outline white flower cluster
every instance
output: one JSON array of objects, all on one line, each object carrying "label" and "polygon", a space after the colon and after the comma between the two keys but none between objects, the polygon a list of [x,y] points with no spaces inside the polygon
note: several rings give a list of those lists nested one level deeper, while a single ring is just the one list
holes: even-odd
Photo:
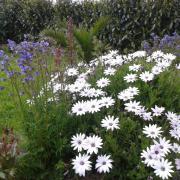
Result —
[{"label": "white flower cluster", "polygon": [[108,108],[111,106],[113,106],[115,102],[115,100],[110,97],[103,97],[100,99],[93,99],[86,101],[80,101],[74,104],[72,108],[72,112],[77,115],[85,115],[86,113],[90,113],[99,112],[103,107]]},{"label": "white flower cluster", "polygon": [[[158,75],[168,69],[171,65],[173,61],[176,57],[171,54],[165,54],[160,51],[156,51],[150,56],[146,57],[146,53],[143,51],[138,51],[132,54],[126,55],[118,55],[116,51],[112,51],[106,55],[99,58],[101,60],[95,60],[90,63],[90,67],[92,67],[88,70],[91,74],[99,64],[104,65],[104,73],[105,77],[103,77],[96,82],[97,87],[100,88],[96,96],[91,92],[95,92],[96,90],[90,86],[83,89],[83,88],[78,92],[81,97],[97,98],[85,101],[80,101],[74,104],[72,108],[72,112],[77,115],[84,115],[87,113],[92,113],[99,112],[102,107],[108,108],[115,104],[115,100],[110,97],[101,97],[100,99],[96,99],[100,96],[105,96],[106,92],[104,91],[107,89],[100,90],[103,88],[105,88],[110,85],[110,81],[108,76],[113,76],[117,72],[118,68],[124,64],[129,63],[133,61],[135,63],[129,66],[129,71],[133,71],[135,73],[128,73],[123,79],[128,83],[132,83],[139,80],[145,83],[148,83],[154,79]],[[172,176],[173,171],[174,172],[172,163],[165,157],[173,151],[175,153],[180,153],[180,145],[176,143],[172,143],[164,137],[162,136],[163,132],[163,128],[159,126],[155,123],[147,125],[143,128],[143,132],[147,137],[152,139],[153,144],[141,153],[141,155],[144,164],[153,168],[156,175],[163,179],[167,179]],[[119,93],[117,97],[124,102],[125,110],[141,118],[146,121],[153,121],[153,118],[161,117],[165,114],[169,122],[171,128],[169,132],[174,139],[179,140],[180,138],[180,116],[174,113],[170,112],[164,113],[166,108],[157,106],[153,107],[148,111],[146,107],[142,106],[141,103],[133,99],[140,93],[138,88],[134,86],[130,86]],[[89,160],[90,156],[85,154],[86,155],[81,155],[77,156],[73,163],[75,171],[81,175],[85,175],[85,170],[90,170],[91,164]],[[85,138],[84,140],[85,135],[83,133],[80,138],[81,145],[75,142],[71,145],[79,151],[83,149],[87,150],[87,154],[92,154],[92,152],[96,153],[101,146],[102,141],[100,141],[98,137],[94,136],[96,139],[96,144],[94,141],[94,149],[91,145],[84,147]],[[101,126],[109,130],[119,129],[119,119],[112,116],[107,116],[101,121]],[[155,64],[151,70],[145,71],[144,68],[141,64],[136,64],[136,58],[144,58],[147,63]],[[83,158],[86,157],[87,165],[85,162],[81,164],[86,164],[83,168],[79,168],[79,165],[76,159],[81,159]],[[178,170],[179,166],[179,159],[176,159],[175,162]],[[101,158],[106,160],[107,165],[107,156],[102,156]],[[79,135],[72,137],[79,139]],[[76,169],[82,169],[83,172],[80,172]],[[103,172],[110,172],[104,169]],[[101,166],[96,164],[96,168]],[[88,81],[84,81],[85,85]],[[88,141],[90,144],[91,140]]]},{"label": "white flower cluster", "polygon": [[[95,135],[90,136],[86,137],[86,136],[87,135],[79,133],[81,134],[77,134],[72,137],[71,145],[73,148],[73,149],[78,151],[79,153],[77,157],[76,155],[76,158],[72,160],[73,168],[75,171],[75,173],[80,175],[81,176],[85,176],[85,172],[88,171],[90,171],[92,168],[92,163],[90,160],[90,155],[95,154],[97,154],[99,149],[101,149],[103,144],[101,138]],[[112,162],[113,162],[109,155],[105,155],[107,154],[103,155],[98,155],[96,161],[95,168],[98,170],[96,171],[100,173],[105,172],[103,173],[109,172],[112,167]],[[82,151],[86,151],[86,153],[82,154],[80,152]]]},{"label": "white flower cluster", "polygon": [[[138,95],[142,95],[140,91],[135,85],[136,83],[140,83],[147,87],[150,87],[156,77],[165,71],[171,66],[173,61],[176,57],[174,55],[167,53],[166,54],[160,51],[153,52],[152,55],[148,56],[145,51],[138,51],[134,53],[126,55],[119,55],[117,51],[110,51],[109,53],[91,61],[88,65],[82,62],[81,62],[75,67],[68,67],[66,70],[63,78],[65,83],[55,83],[58,76],[54,76],[49,86],[53,86],[53,92],[66,91],[73,97],[73,103],[71,111],[73,115],[80,116],[84,116],[89,113],[93,114],[99,112],[104,109],[108,112],[106,108],[113,109],[113,108],[117,102],[122,101],[125,111],[134,115],[148,123],[142,130],[142,134],[151,140],[152,144],[147,149],[142,151],[141,156],[145,165],[152,167],[156,175],[163,179],[167,179],[172,176],[173,171],[174,172],[172,163],[168,159],[170,153],[180,153],[180,145],[176,142],[180,140],[180,116],[172,112],[166,111],[165,108],[157,105],[148,109],[135,99]],[[85,172],[92,170],[92,163],[90,160],[92,154],[97,154],[102,147],[103,143],[101,138],[95,135],[86,137],[86,134],[76,134],[72,139],[71,144],[74,149],[78,151],[79,155],[73,160],[73,168],[78,175],[85,176]],[[125,64],[130,64],[128,68],[129,72],[123,77],[124,81],[127,82],[128,87],[117,94],[109,94],[108,88],[110,87],[114,75],[121,71],[121,66]],[[109,172],[112,167],[112,161],[109,155],[99,155],[97,158],[95,167],[98,172]],[[119,121],[118,117],[107,115],[101,120],[101,127],[106,128],[107,131],[112,130],[119,129]],[[154,120],[160,120],[165,118],[168,121],[164,122],[171,128],[164,131],[164,127],[160,127]],[[176,158],[174,161],[178,170],[180,167],[180,160]],[[162,136],[168,132],[172,138],[171,141]],[[150,64],[147,70],[143,63],[141,65],[139,60],[143,60],[146,64]],[[96,77],[99,70],[101,70],[104,77]],[[95,77],[96,82],[91,82],[90,77]],[[176,65],[176,69],[178,70],[180,65]]]},{"label": "white flower cluster", "polygon": [[121,100],[126,101],[130,100],[134,98],[134,96],[139,94],[139,92],[138,88],[134,87],[130,87],[124,90],[118,94],[118,98]]},{"label": "white flower cluster", "polygon": [[[142,129],[145,135],[153,140],[153,144],[141,153],[141,155],[144,164],[153,168],[156,175],[163,179],[169,179],[174,171],[173,168],[173,163],[166,159],[167,155],[171,153],[172,150],[175,153],[180,153],[180,145],[176,143],[172,144],[171,142],[164,137],[162,137],[163,129],[156,124],[150,124]],[[137,88],[134,93],[129,91],[129,87],[118,94],[118,99],[125,101],[130,101],[125,103],[125,110],[141,117],[146,121],[152,121],[154,117],[159,117],[163,115],[165,108],[163,107],[158,107],[156,104],[154,108],[151,108],[151,112],[148,112],[145,107],[135,100],[131,100],[134,98],[134,95],[138,95],[139,92]],[[155,66],[152,67],[152,71],[145,71],[139,74],[139,78],[146,83],[153,80],[155,77],[167,69],[175,58],[175,56],[171,54],[165,54],[159,51],[153,53],[150,57],[147,57],[147,62],[155,61]],[[180,117],[174,113],[169,112],[165,114],[170,123],[171,128],[169,132],[171,136],[179,141],[180,137]],[[125,82],[131,83],[136,82],[138,74],[129,74],[124,77]],[[129,67],[129,70],[137,72],[142,69],[142,66],[138,64],[139,65],[134,64],[134,65]],[[178,170],[180,165],[179,159],[174,159]]]}]

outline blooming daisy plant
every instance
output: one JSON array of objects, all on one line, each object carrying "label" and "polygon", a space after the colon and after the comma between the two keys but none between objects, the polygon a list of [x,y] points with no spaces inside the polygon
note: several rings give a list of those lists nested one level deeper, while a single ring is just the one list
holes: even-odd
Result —
[{"label": "blooming daisy plant", "polygon": [[[31,145],[34,147],[42,145],[37,151],[42,157],[40,164],[51,169],[46,161],[51,160],[50,166],[56,164],[59,158],[63,165],[63,178],[66,179],[71,176],[71,168],[73,175],[84,176],[96,175],[101,178],[102,174],[106,174],[109,179],[146,179],[150,176],[157,177],[161,179],[169,179],[173,177],[177,178],[180,167],[180,159],[179,155],[180,151],[180,116],[178,113],[180,106],[179,101],[180,97],[179,90],[180,84],[178,80],[180,74],[179,67],[176,56],[170,53],[165,53],[159,50],[148,54],[144,51],[138,51],[124,55],[118,53],[118,51],[112,51],[93,60],[88,64],[80,62],[75,65],[66,67],[63,72],[57,73],[44,73],[42,77],[46,79],[43,84],[43,88],[38,91],[32,89],[37,83],[35,76],[30,76],[31,72],[35,72],[35,67],[31,68],[31,64],[35,55],[28,52],[33,48],[31,43],[29,50],[19,52],[20,58],[17,63],[20,67],[19,73],[13,71],[9,66],[9,58],[1,52],[1,65],[8,77],[12,80],[17,76],[23,77],[24,82],[23,86],[32,93],[31,97],[25,99],[23,113],[24,117],[27,118],[25,122],[27,133],[30,139],[37,142]],[[46,62],[39,68],[46,69]],[[50,150],[51,156],[46,156]],[[27,106],[27,115],[24,110]],[[37,136],[37,132],[42,133]],[[45,47],[44,42],[41,42]]]}]

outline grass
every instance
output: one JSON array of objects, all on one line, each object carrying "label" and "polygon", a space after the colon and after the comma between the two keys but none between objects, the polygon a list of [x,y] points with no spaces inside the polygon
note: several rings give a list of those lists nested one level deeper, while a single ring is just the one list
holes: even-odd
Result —
[{"label": "grass", "polygon": [[21,124],[19,120],[17,106],[16,107],[15,102],[13,99],[13,94],[12,87],[11,83],[7,79],[4,73],[2,72],[0,72],[0,76],[1,80],[0,82],[0,86],[4,87],[5,88],[1,91],[0,92],[0,128],[1,126],[0,131],[1,132],[3,127],[13,127],[17,132],[21,131]]}]

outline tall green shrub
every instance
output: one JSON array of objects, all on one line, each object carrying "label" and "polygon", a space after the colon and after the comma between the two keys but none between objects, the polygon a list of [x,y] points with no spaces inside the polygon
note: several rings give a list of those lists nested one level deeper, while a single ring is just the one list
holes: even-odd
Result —
[{"label": "tall green shrub", "polygon": [[39,35],[37,34],[48,25],[53,18],[53,11],[54,13],[53,7],[50,1],[38,0],[31,0],[33,1],[27,0],[28,1],[23,0],[19,0],[13,1],[14,0],[9,0],[4,2],[0,8],[0,42],[6,42],[7,38],[12,39],[18,41],[22,40],[25,34]]},{"label": "tall green shrub", "polygon": [[77,25],[82,24],[86,27],[90,27],[100,16],[106,15],[111,16],[111,20],[109,24],[105,30],[101,33],[100,38],[110,44],[115,48],[122,50],[129,49],[133,50],[139,48],[142,41],[149,38],[151,33],[155,33],[161,36],[166,33],[171,34],[175,31],[179,31],[178,26],[179,28],[179,12],[180,2],[177,0],[161,0],[155,1],[151,0],[147,1],[143,0],[132,1],[126,0],[105,0],[98,3],[85,2],[87,3],[80,4],[65,2],[60,1],[56,8],[57,17],[63,20],[65,17],[71,16]]},{"label": "tall green shrub", "polygon": [[105,30],[99,36],[101,40],[108,42],[111,46],[120,50],[130,49],[133,50],[139,48],[142,40],[149,39],[151,33],[155,33],[160,36],[162,36],[166,33],[171,34],[176,31],[179,32],[179,15],[180,1],[176,0],[157,0],[159,1],[150,0],[146,1],[142,0],[131,1],[127,0],[102,0],[95,3],[86,1],[82,4],[72,3],[71,1],[63,0],[59,1],[54,7],[50,1],[42,0],[35,0],[31,1],[19,0],[13,1],[9,0],[0,7],[0,41],[5,42],[7,38],[17,40],[21,40],[26,32],[35,35],[36,35],[46,27],[56,23],[57,21],[67,19],[72,16],[74,23],[78,26],[82,25],[86,28],[90,28],[93,23],[101,16],[111,16],[111,20]]}]

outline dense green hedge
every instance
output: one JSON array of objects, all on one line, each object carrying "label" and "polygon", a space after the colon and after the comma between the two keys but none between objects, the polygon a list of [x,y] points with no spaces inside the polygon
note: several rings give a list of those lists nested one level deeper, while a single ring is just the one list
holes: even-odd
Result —
[{"label": "dense green hedge", "polygon": [[111,20],[109,24],[104,31],[99,37],[104,40],[110,44],[115,48],[117,48],[121,50],[126,48],[131,49],[138,49],[142,41],[149,38],[151,33],[155,33],[161,36],[165,34],[171,34],[175,31],[179,32],[178,31],[179,21],[179,15],[180,1],[176,0],[156,0],[158,1],[151,0],[147,0],[147,2],[144,0],[103,0],[99,3],[94,4],[92,3],[85,3],[81,5],[68,3],[69,2],[59,2],[59,5],[57,7],[57,16],[62,19],[71,16],[73,17],[75,24],[79,25],[81,22],[84,26],[89,27],[99,16],[106,15],[111,16]]},{"label": "dense green hedge", "polygon": [[0,6],[0,42],[2,43],[7,42],[7,38],[12,39],[18,41],[22,40],[25,34],[29,33],[33,35],[37,35],[43,29],[48,25],[53,18],[54,14],[54,10],[53,7],[49,1],[41,0],[5,0]]},{"label": "dense green hedge", "polygon": [[111,21],[104,31],[99,36],[103,41],[107,42],[112,46],[120,50],[131,49],[138,49],[142,41],[149,38],[151,33],[155,33],[161,36],[165,34],[172,34],[175,30],[177,33],[180,20],[179,18],[180,1],[178,0],[129,0],[102,0],[98,3],[92,3],[88,2],[81,4],[70,3],[70,1],[64,0],[60,0],[58,4],[54,7],[49,1],[42,0],[25,1],[21,0],[11,1],[11,3],[5,3],[0,16],[0,41],[4,41],[8,38],[16,40],[22,39],[24,33],[29,33],[36,35],[45,27],[52,24],[50,23],[56,24],[57,20],[63,20],[70,16],[73,18],[75,24],[78,25],[82,24],[86,27],[90,27],[98,18],[100,16],[107,15],[111,16]]}]

